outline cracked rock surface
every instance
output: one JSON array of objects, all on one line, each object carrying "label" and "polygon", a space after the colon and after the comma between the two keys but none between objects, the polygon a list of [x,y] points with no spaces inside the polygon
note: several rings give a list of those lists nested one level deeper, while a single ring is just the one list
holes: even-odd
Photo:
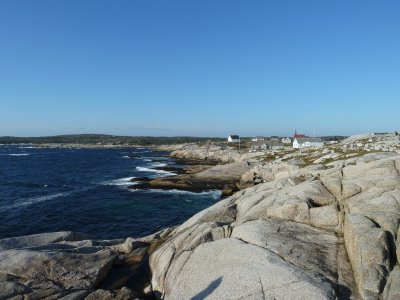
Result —
[{"label": "cracked rock surface", "polygon": [[272,174],[269,181],[241,191],[194,216],[171,233],[166,242],[149,258],[152,272],[152,287],[158,297],[165,299],[400,299],[400,270],[398,259],[400,252],[398,237],[400,218],[400,156],[392,153],[376,153],[363,156],[328,169],[323,167],[298,169],[294,168],[283,175],[276,176]]},{"label": "cracked rock surface", "polygon": [[121,300],[136,299],[152,299],[152,292],[144,290],[146,282],[141,284],[135,276],[139,273],[140,278],[144,280],[145,274],[141,269],[143,264],[147,266],[148,250],[152,243],[156,243],[165,234],[170,232],[169,229],[141,239],[114,240],[104,241],[89,240],[86,235],[70,232],[56,232],[17,237],[0,240],[0,299],[11,299],[15,300],[30,299],[53,299],[76,300],[85,299],[92,300],[99,299],[106,300],[117,299]]}]

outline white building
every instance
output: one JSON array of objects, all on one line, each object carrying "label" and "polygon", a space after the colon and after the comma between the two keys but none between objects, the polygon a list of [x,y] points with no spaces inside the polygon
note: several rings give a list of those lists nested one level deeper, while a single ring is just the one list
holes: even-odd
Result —
[{"label": "white building", "polygon": [[295,138],[293,142],[293,148],[297,149],[302,148],[320,148],[324,146],[324,144],[321,138],[317,138],[305,137],[303,138]]},{"label": "white building", "polygon": [[292,141],[289,137],[285,137],[281,139],[281,142],[284,144],[291,144],[292,142]]},{"label": "white building", "polygon": [[239,142],[240,142],[240,137],[237,135],[229,135],[228,140],[228,142],[232,143]]},{"label": "white building", "polygon": [[265,137],[259,136],[255,136],[257,137],[253,137],[252,140],[254,142],[260,141],[264,141],[265,139]]}]

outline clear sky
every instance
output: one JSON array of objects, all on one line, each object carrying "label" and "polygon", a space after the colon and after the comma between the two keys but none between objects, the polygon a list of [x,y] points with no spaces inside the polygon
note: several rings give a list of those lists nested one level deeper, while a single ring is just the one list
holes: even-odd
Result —
[{"label": "clear sky", "polygon": [[291,135],[296,128],[301,133],[323,135],[400,130],[400,0],[373,0],[301,0],[247,1],[225,0],[117,0],[56,0],[41,1],[0,0],[0,135],[32,136],[74,133],[105,133],[127,135],[163,135],[227,136],[230,132],[245,135]]}]

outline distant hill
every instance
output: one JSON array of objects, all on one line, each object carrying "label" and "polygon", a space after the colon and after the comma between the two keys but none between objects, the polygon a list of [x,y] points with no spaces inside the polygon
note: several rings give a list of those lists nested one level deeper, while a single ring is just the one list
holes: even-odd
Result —
[{"label": "distant hill", "polygon": [[186,136],[168,137],[137,136],[122,136],[98,134],[75,134],[73,135],[60,135],[54,136],[32,137],[18,137],[6,136],[0,137],[0,144],[48,144],[52,143],[63,144],[93,144],[116,145],[156,145],[182,143],[203,142],[208,140],[217,142],[226,140],[223,138],[215,138],[193,137]]}]

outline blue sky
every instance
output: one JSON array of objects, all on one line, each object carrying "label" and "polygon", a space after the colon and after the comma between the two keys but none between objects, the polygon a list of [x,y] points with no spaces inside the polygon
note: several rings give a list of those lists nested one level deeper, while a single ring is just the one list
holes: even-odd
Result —
[{"label": "blue sky", "polygon": [[127,135],[162,135],[227,136],[230,132],[245,135],[290,135],[296,129],[301,133],[321,135],[400,130],[399,118],[400,102],[400,1],[372,1],[286,0],[278,1],[194,0],[168,1],[136,0],[62,0],[35,1],[1,0],[0,5],[0,135],[32,136],[74,133],[105,133]]}]

